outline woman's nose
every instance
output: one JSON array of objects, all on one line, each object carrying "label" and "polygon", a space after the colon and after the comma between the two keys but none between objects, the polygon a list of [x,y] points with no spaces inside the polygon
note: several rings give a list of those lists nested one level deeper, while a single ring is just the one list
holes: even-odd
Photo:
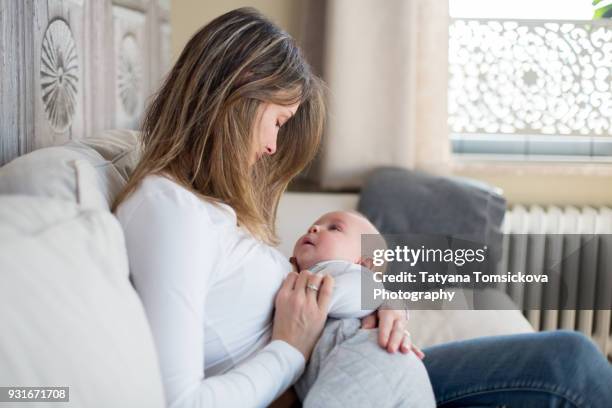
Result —
[{"label": "woman's nose", "polygon": [[276,152],[276,144],[267,144],[265,148],[267,154],[272,155]]}]

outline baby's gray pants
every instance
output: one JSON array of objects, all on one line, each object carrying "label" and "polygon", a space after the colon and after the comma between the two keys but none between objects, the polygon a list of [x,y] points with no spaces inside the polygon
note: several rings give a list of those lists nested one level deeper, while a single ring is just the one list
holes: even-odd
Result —
[{"label": "baby's gray pants", "polygon": [[360,329],[360,319],[329,319],[302,376],[294,386],[304,408],[385,407],[435,407],[435,399],[426,369],[421,361],[414,353],[404,354],[398,352],[391,354],[379,346],[377,340],[378,330],[368,330]]}]

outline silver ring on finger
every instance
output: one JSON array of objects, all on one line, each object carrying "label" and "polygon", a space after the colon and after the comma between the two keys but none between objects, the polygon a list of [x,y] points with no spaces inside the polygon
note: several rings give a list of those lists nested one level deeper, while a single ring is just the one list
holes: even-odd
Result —
[{"label": "silver ring on finger", "polygon": [[402,331],[404,335],[403,343],[411,343],[411,333],[406,329]]},{"label": "silver ring on finger", "polygon": [[319,291],[319,287],[317,285],[309,283],[308,285],[307,283],[307,289],[310,289],[314,291],[314,292],[318,292]]}]

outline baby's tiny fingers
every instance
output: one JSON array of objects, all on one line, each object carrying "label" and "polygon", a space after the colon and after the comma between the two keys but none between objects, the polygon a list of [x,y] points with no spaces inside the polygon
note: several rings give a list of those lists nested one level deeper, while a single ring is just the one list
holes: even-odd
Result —
[{"label": "baby's tiny fingers", "polygon": [[412,350],[413,346],[410,333],[408,330],[404,330],[403,334],[404,334],[400,348],[401,352],[405,354],[409,353]]},{"label": "baby's tiny fingers", "polygon": [[335,282],[334,279],[331,275],[324,275],[321,282],[319,289],[317,301],[320,309],[324,311],[327,316],[327,312],[328,313],[334,286]]},{"label": "baby's tiny fingers", "polygon": [[386,311],[378,311],[379,319],[379,334],[378,338],[379,344],[382,348],[388,348],[391,334],[395,324],[395,320],[393,315],[389,313],[383,313]]},{"label": "baby's tiny fingers", "polygon": [[403,329],[403,323],[397,319],[394,323],[394,326],[391,332],[387,346],[387,351],[394,353],[400,348],[405,338],[405,334],[407,331]]},{"label": "baby's tiny fingers", "polygon": [[377,319],[376,312],[373,313],[361,319],[361,327],[364,329],[371,329],[376,328],[377,323]]},{"label": "baby's tiny fingers", "polygon": [[413,344],[412,347],[412,349],[419,359],[424,359],[425,355],[425,354],[420,348]]}]

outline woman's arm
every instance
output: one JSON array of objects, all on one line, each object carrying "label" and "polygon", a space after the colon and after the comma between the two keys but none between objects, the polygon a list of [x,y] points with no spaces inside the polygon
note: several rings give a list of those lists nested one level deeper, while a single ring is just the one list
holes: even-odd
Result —
[{"label": "woman's arm", "polygon": [[222,375],[204,378],[205,307],[207,295],[221,258],[220,232],[207,215],[206,208],[193,197],[181,192],[166,191],[144,197],[124,226],[133,282],[144,306],[157,349],[168,407],[242,407],[267,405],[292,384],[304,369],[304,355],[294,347],[282,340],[273,341],[245,362]]}]

